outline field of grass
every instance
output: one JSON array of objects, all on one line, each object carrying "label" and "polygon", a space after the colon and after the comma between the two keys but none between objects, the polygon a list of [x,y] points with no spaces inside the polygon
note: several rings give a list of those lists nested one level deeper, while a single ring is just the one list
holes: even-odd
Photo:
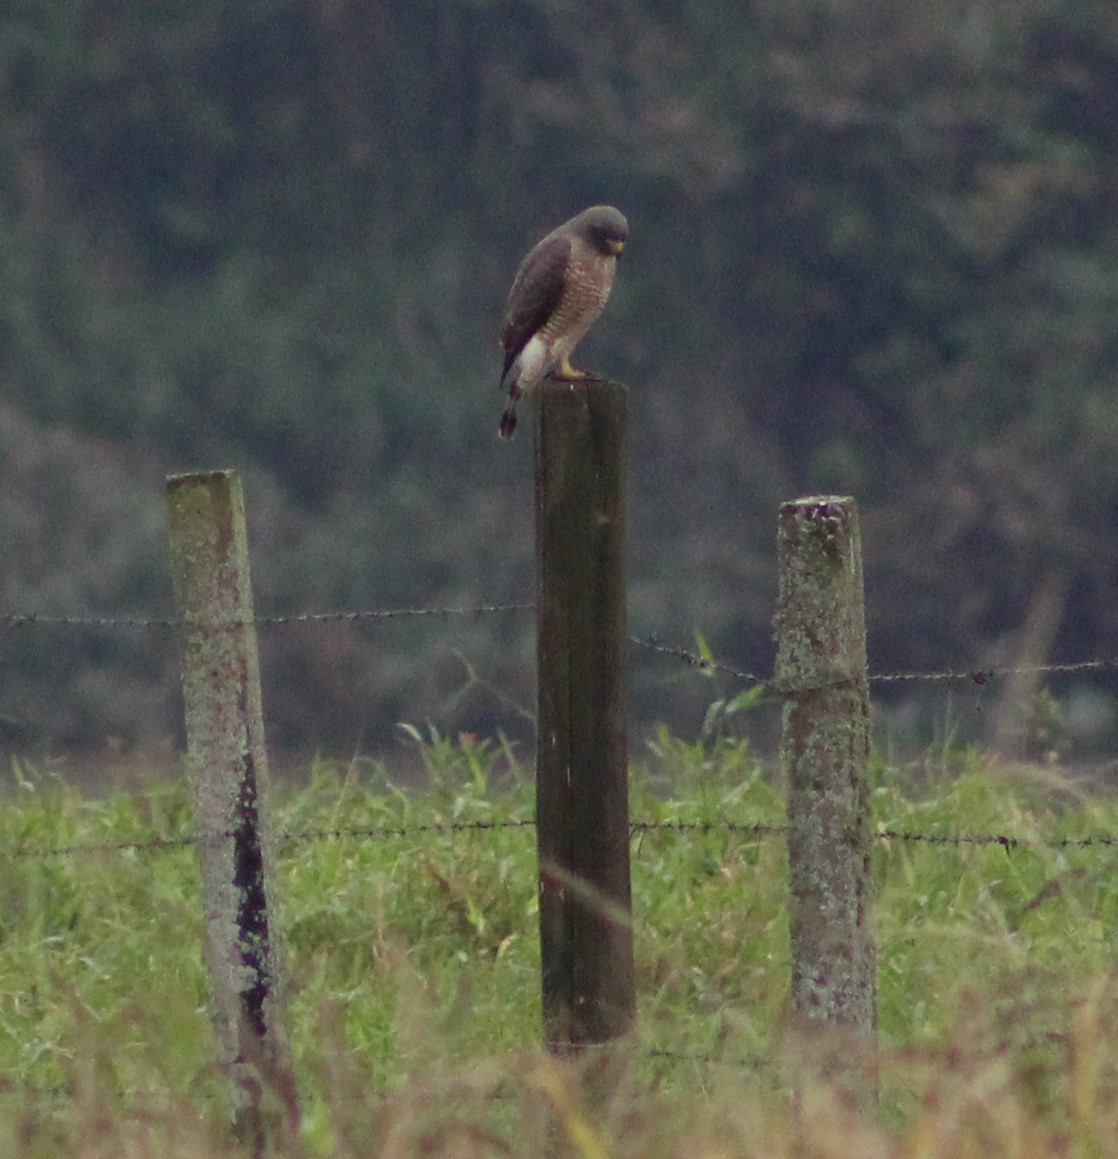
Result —
[{"label": "field of grass", "polygon": [[[609,1157],[1118,1155],[1118,877],[1115,845],[1053,845],[1062,838],[1118,838],[1118,799],[1097,788],[1085,792],[1053,771],[1007,769],[966,753],[928,770],[874,765],[874,829],[930,835],[1001,834],[1039,843],[1025,847],[878,839],[874,855],[881,1054],[872,1061],[853,1043],[794,1041],[783,1026],[789,975],[783,838],[717,829],[718,822],[782,823],[782,790],[740,740],[691,745],[662,734],[633,770],[633,820],[712,823],[711,831],[656,828],[634,835],[632,854],[639,1011],[636,1036],[613,1061],[592,1107],[582,1099],[578,1069],[540,1053],[533,829],[502,824],[532,816],[530,773],[506,745],[410,733],[430,772],[427,790],[399,792],[384,765],[315,766],[308,786],[277,794],[279,916],[285,945],[291,1049],[303,1114],[301,1131],[276,1145],[283,1156],[538,1156],[551,1149],[588,1159]],[[196,854],[191,846],[135,849],[125,844],[191,834],[190,798],[183,785],[159,783],[89,801],[45,771],[15,766],[0,801],[0,1155],[212,1158],[249,1152],[228,1141],[202,964]],[[877,1067],[879,1100],[852,1094],[851,1074]],[[346,836],[348,829],[408,829],[403,835]],[[438,831],[422,826],[487,822],[494,828]]]}]

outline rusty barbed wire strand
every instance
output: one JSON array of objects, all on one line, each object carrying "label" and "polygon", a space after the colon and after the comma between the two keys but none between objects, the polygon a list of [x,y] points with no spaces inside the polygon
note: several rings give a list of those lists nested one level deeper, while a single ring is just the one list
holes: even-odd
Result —
[{"label": "rusty barbed wire strand", "polygon": [[[302,830],[283,830],[276,834],[277,845],[290,845],[322,841],[369,840],[535,828],[536,822],[532,817],[492,821],[462,821],[346,828],[318,828]],[[1118,836],[1101,835],[1043,838],[1021,837],[1005,834],[941,834],[912,832],[887,828],[874,831],[871,836],[877,840],[927,844],[938,846],[999,846],[1007,850],[1037,848],[1061,849],[1103,847],[1118,847]],[[46,848],[27,847],[0,851],[0,861],[75,856],[85,854],[133,852],[160,852],[193,847],[207,842],[224,840],[236,836],[233,831],[218,832],[116,842],[82,843]],[[768,822],[700,821],[673,820],[638,821],[630,823],[630,838],[658,831],[706,835],[718,833],[762,837],[781,836],[787,832],[787,825]]]},{"label": "rusty barbed wire strand", "polygon": [[188,835],[180,837],[154,838],[146,840],[128,840],[113,842],[92,842],[42,848],[30,846],[7,850],[0,850],[0,860],[13,861],[39,858],[43,859],[68,857],[86,854],[140,852],[159,852],[187,848],[211,841],[223,840],[234,835],[230,832],[226,833]]},{"label": "rusty barbed wire strand", "polygon": [[174,617],[148,617],[136,615],[114,616],[57,616],[34,613],[23,614],[9,613],[0,615],[0,625],[16,628],[35,626],[116,627],[135,628],[175,628],[180,626],[201,624],[210,628],[235,627],[247,622],[259,626],[271,626],[409,618],[484,615],[533,610],[533,603],[498,603],[472,606],[412,607],[392,609],[345,609],[325,612],[254,616],[251,620],[212,623]]},{"label": "rusty barbed wire strand", "polygon": [[913,833],[893,830],[880,830],[872,835],[880,839],[923,843],[935,845],[953,845],[1002,846],[1006,849],[1111,847],[1118,846],[1118,837],[1102,835],[1081,837],[1045,838],[1022,838],[997,834],[964,834],[958,835]]},{"label": "rusty barbed wire strand", "polygon": [[786,825],[761,822],[702,821],[688,821],[668,820],[651,822],[639,821],[630,821],[630,836],[660,830],[666,830],[683,833],[696,832],[706,834],[714,832],[724,832],[768,836],[785,834]]},{"label": "rusty barbed wire strand", "polygon": [[[432,822],[411,826],[386,826],[351,828],[324,828],[295,831],[283,830],[275,835],[276,844],[295,844],[305,842],[353,839],[373,839],[505,829],[521,829],[535,826],[535,819],[513,819],[501,821]],[[0,861],[39,857],[59,857],[83,854],[147,851],[155,852],[187,848],[205,843],[230,839],[237,835],[231,829],[217,832],[157,838],[145,841],[129,840],[119,842],[79,843],[42,849],[31,847],[12,850],[0,850]]]},{"label": "rusty barbed wire strand", "polygon": [[985,668],[957,671],[923,672],[902,672],[875,674],[869,676],[870,683],[932,681],[968,681],[982,685],[997,677],[1044,673],[1059,674],[1087,671],[1095,671],[1118,668],[1118,657],[1103,657],[1089,660],[1039,665],[1029,665]]},{"label": "rusty barbed wire strand", "polygon": [[712,658],[705,657],[688,648],[663,642],[655,632],[645,637],[629,636],[630,642],[648,650],[680,660],[690,667],[704,672],[717,672],[760,685],[772,685],[769,679]]},{"label": "rusty barbed wire strand", "polygon": [[[536,609],[532,601],[464,606],[412,607],[389,609],[347,609],[319,612],[254,616],[252,620],[202,624],[209,628],[237,627],[246,621],[262,627],[433,617],[464,617],[526,612]],[[1039,665],[994,666],[924,671],[900,671],[868,674],[869,683],[938,682],[967,682],[982,686],[997,678],[1020,675],[1065,674],[1118,668],[1118,655]],[[2,613],[0,617],[0,626],[11,628],[42,627],[90,627],[144,629],[167,629],[200,623],[172,616],[154,617],[137,615],[105,616],[90,615],[60,616],[35,613]],[[783,692],[771,678],[684,646],[663,641],[656,632],[643,637],[632,635],[628,637],[631,644],[660,655],[675,659],[700,672],[717,673],[767,688],[777,695]]]},{"label": "rusty barbed wire strand", "polygon": [[[1106,656],[1087,660],[1048,664],[920,671],[905,671],[868,674],[869,683],[932,682],[970,682],[981,686],[999,677],[1044,673],[1061,674],[1118,668],[1118,656]],[[773,680],[712,657],[707,657],[689,648],[664,642],[654,633],[644,638],[630,636],[632,643],[657,653],[678,659],[690,667],[704,672],[715,672],[766,687],[775,693],[782,691]]]},{"label": "rusty barbed wire strand", "polygon": [[[767,1062],[762,1058],[749,1058],[741,1056],[730,1056],[706,1052],[673,1050],[669,1048],[657,1048],[638,1044],[629,1048],[634,1057],[656,1058],[679,1062],[699,1063],[754,1068],[766,1066]],[[584,1054],[591,1054],[595,1052],[612,1053],[618,1050],[617,1040],[599,1042],[580,1042],[578,1050]]]},{"label": "rusty barbed wire strand", "polygon": [[276,836],[279,844],[295,844],[303,842],[412,837],[418,835],[443,835],[462,832],[477,832],[534,828],[536,824],[535,819],[509,819],[500,821],[431,822],[412,826],[387,826],[347,829],[339,828],[331,829],[327,828],[296,831],[284,831]]},{"label": "rusty barbed wire strand", "polygon": [[753,1059],[737,1056],[725,1056],[708,1053],[684,1052],[667,1049],[651,1048],[642,1052],[645,1057],[661,1059],[675,1062],[698,1063],[710,1065],[721,1065],[749,1069],[761,1069],[767,1065],[763,1059]]}]

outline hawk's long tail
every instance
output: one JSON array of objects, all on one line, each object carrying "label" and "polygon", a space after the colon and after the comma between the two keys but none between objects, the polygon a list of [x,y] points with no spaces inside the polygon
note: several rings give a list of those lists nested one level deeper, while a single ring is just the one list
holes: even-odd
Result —
[{"label": "hawk's long tail", "polygon": [[517,404],[521,395],[519,387],[515,383],[511,385],[509,402],[500,420],[498,431],[499,437],[506,440],[512,437],[517,425]]}]

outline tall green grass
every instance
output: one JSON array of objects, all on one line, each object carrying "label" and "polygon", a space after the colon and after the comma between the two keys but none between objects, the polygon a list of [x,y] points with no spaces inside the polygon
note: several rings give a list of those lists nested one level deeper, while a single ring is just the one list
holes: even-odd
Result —
[{"label": "tall green grass", "polygon": [[[926,836],[1002,835],[1032,844],[1013,847],[879,838],[873,851],[882,1056],[860,1059],[856,1044],[835,1043],[847,1063],[878,1068],[880,1100],[852,1100],[818,1044],[793,1043],[785,1024],[789,974],[784,840],[778,835],[726,831],[720,822],[782,824],[783,789],[741,740],[690,743],[662,733],[633,770],[633,819],[666,823],[634,834],[632,852],[639,1016],[637,1030],[599,1105],[584,1106],[574,1069],[540,1055],[534,829],[503,824],[532,816],[531,775],[508,744],[411,730],[407,738],[427,767],[426,788],[400,791],[382,763],[316,764],[305,787],[279,794],[278,915],[284,938],[291,1047],[304,1115],[300,1133],[276,1145],[285,1156],[539,1155],[550,1142],[580,1156],[1118,1154],[1115,969],[1118,958],[1118,848],[1053,845],[1063,837],[1118,838],[1118,804],[1110,793],[1078,786],[1055,771],[1003,768],[971,752],[931,779],[878,761],[871,795],[875,830]],[[224,1130],[224,1082],[213,1066],[195,851],[172,843],[193,828],[185,786],[163,782],[89,801],[59,779],[16,765],[0,808],[0,1156],[237,1155]],[[456,822],[483,822],[492,829],[431,829]],[[671,828],[674,822],[710,822],[710,830]],[[159,849],[130,847],[129,842],[171,841]],[[406,831],[352,837],[351,830]]]}]

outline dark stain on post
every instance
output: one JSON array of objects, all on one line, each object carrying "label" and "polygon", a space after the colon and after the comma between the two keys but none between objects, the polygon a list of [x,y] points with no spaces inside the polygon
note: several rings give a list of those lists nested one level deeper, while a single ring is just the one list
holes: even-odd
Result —
[{"label": "dark stain on post", "polygon": [[238,905],[237,920],[241,956],[252,982],[241,992],[245,1019],[258,1039],[266,1040],[268,1029],[266,1009],[273,987],[272,966],[273,954],[271,942],[264,853],[261,840],[262,822],[259,811],[256,767],[252,752],[245,753],[241,790],[237,803],[234,832],[234,887]]}]

